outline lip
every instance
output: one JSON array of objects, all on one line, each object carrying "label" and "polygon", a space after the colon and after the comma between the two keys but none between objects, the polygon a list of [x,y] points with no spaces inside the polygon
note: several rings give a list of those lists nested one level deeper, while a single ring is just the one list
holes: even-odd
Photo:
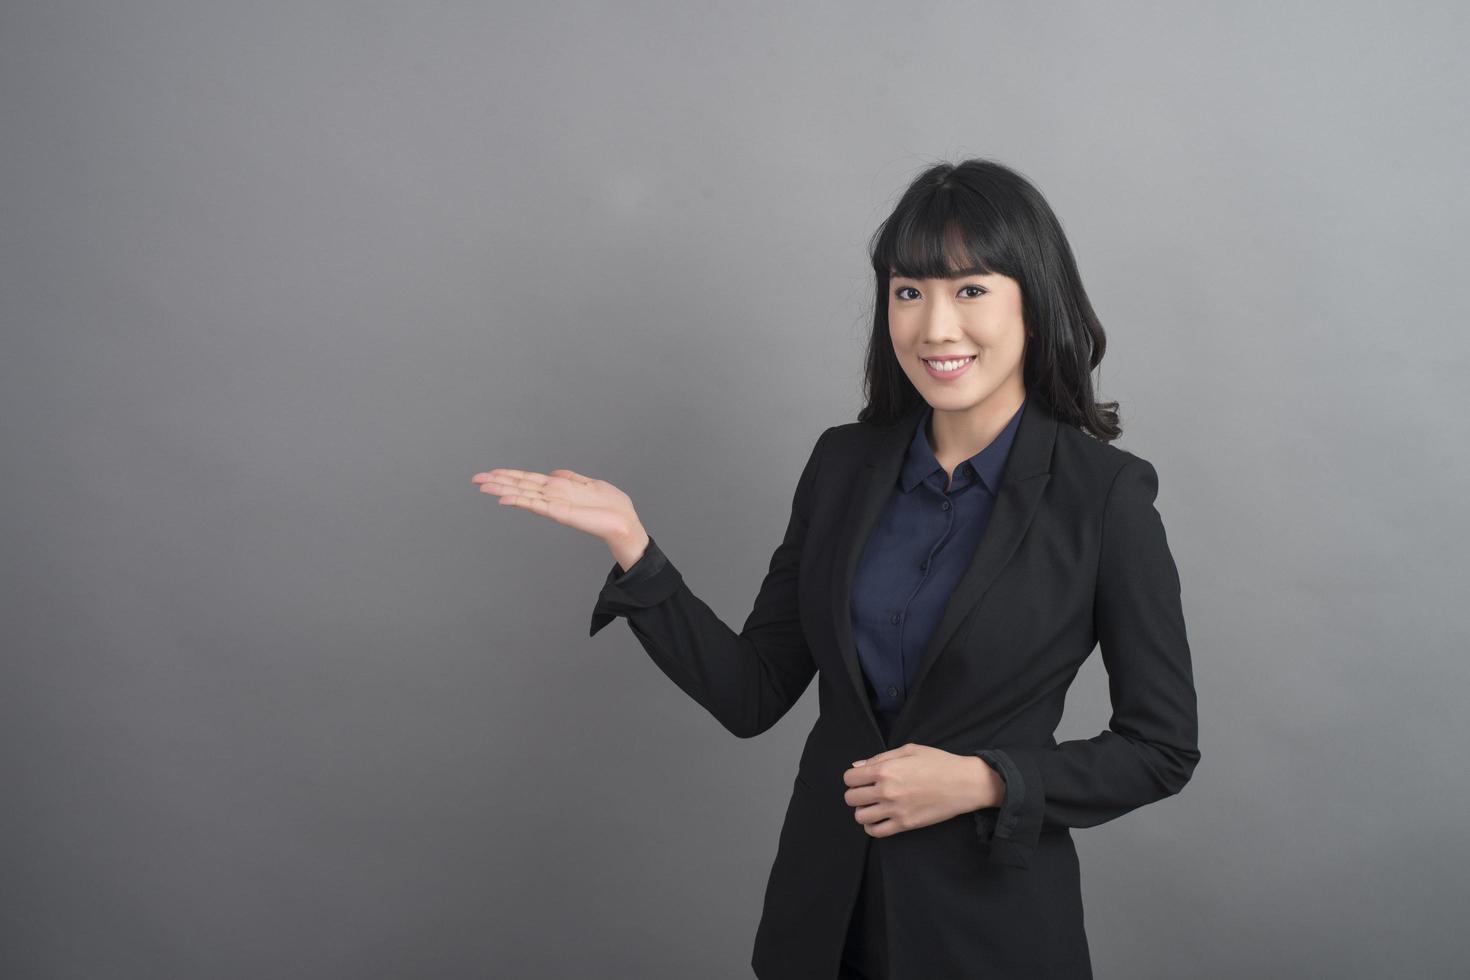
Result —
[{"label": "lip", "polygon": [[[942,372],[937,370],[924,358],[920,358],[929,376],[937,380],[945,381],[954,379],[959,377],[973,365],[978,358],[974,355],[970,355],[970,359],[961,367],[951,372]],[[952,359],[954,358],[939,358],[941,360]]]}]

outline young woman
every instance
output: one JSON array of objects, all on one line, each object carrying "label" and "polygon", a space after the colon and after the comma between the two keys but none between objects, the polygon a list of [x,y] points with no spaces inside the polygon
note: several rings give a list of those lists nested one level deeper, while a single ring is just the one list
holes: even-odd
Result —
[{"label": "young woman", "polygon": [[[1198,763],[1196,700],[1178,576],[1155,503],[1159,478],[1150,461],[1109,444],[1121,433],[1115,402],[1096,402],[1090,377],[1106,346],[1061,226],[1040,193],[1019,174],[988,160],[930,167],[915,180],[870,243],[877,298],[866,356],[866,406],[855,421],[823,430],[797,483],[787,530],[741,631],[735,632],[692,592],[618,487],[574,472],[498,469],[472,477],[485,493],[604,540],[615,558],[593,610],[591,634],[622,615],[645,650],[668,677],[738,737],[752,737],[775,725],[817,675],[820,713],[801,755],[768,883],[751,963],[761,980],[1091,977],[1072,828],[1090,827],[1181,791]],[[1077,669],[1100,646],[1114,709],[1106,731],[1058,744],[1053,734]]]}]

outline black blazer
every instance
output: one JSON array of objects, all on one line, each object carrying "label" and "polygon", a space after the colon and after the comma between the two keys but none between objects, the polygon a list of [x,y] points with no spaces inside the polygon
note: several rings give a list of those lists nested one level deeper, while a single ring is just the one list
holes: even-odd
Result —
[{"label": "black blazer", "polygon": [[[892,426],[847,423],[823,431],[797,483],[789,523],[741,632],[734,631],[691,591],[661,551],[652,575],[632,576],[614,563],[594,610],[592,633],[620,614],[664,673],[738,737],[754,737],[774,725],[818,676],[819,714],[801,754],[768,882],[751,962],[760,980],[835,978],[865,860],[880,861],[893,980],[975,977],[1083,980],[1091,975],[1072,828],[1093,826],[1180,791],[1198,763],[1196,700],[1176,569],[1154,501],[1159,482],[1150,462],[1058,421],[1037,393],[1029,391],[988,527],[924,651],[918,676],[886,745],[871,709],[853,640],[849,603],[856,563],[894,485],[922,404]],[[869,838],[845,801],[842,774],[853,761],[910,741],[964,754],[998,747],[1013,764],[1003,805],[882,838]],[[1074,674],[1100,643],[1113,709],[1108,729],[1091,738],[1057,743],[1054,734]]]}]

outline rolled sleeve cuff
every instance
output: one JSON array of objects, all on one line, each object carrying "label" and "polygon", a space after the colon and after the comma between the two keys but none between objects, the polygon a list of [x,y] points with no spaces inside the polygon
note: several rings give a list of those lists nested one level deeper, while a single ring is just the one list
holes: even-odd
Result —
[{"label": "rolled sleeve cuff", "polygon": [[682,577],[651,536],[642,556],[625,573],[616,560],[608,572],[592,613],[589,636],[594,636],[616,617],[663,602],[677,590],[682,582]]},{"label": "rolled sleeve cuff", "polygon": [[974,753],[1000,774],[1006,785],[1006,794],[999,807],[988,807],[973,811],[977,834],[988,859],[993,863],[1026,869],[1040,833],[1043,804],[1041,774],[1028,754],[997,749],[985,749]]}]

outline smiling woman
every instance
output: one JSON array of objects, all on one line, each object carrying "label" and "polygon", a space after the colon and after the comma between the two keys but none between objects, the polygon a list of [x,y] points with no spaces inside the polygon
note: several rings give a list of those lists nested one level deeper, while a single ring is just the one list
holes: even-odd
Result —
[{"label": "smiling woman", "polygon": [[[1019,174],[993,161],[969,160],[957,165],[941,164],[927,170],[912,183],[869,245],[875,280],[874,316],[866,358],[867,403],[858,420],[882,425],[902,416],[922,400],[934,406],[934,430],[944,455],[962,458],[984,446],[1020,403],[1022,390],[1038,390],[1056,406],[1065,420],[1108,442],[1121,435],[1116,402],[1097,402],[1089,375],[1103,357],[1107,339],[1092,307],[1060,223],[1039,191]],[[934,360],[973,357],[969,366],[938,365]]]},{"label": "smiling woman", "polygon": [[[1073,829],[1094,826],[1182,790],[1199,759],[1194,685],[1177,573],[1157,509],[1158,472],[1149,461],[1109,444],[1120,432],[1115,404],[1095,401],[1090,376],[1105,346],[1059,222],[1031,183],[998,163],[971,160],[929,168],[914,181],[871,242],[875,305],[867,353],[867,403],[857,420],[824,428],[796,481],[787,526],[743,626],[737,633],[698,597],[617,486],[573,471],[492,470],[473,479],[508,503],[598,536],[614,555],[592,612],[591,635],[619,616],[667,677],[736,737],[751,738],[776,725],[818,676],[820,715],[805,741],[767,883],[751,963],[759,980],[916,980],[968,976],[1089,980],[1091,971]],[[1071,680],[1100,645],[1113,705],[1109,728],[1090,738],[1057,742],[1054,736]]]}]

